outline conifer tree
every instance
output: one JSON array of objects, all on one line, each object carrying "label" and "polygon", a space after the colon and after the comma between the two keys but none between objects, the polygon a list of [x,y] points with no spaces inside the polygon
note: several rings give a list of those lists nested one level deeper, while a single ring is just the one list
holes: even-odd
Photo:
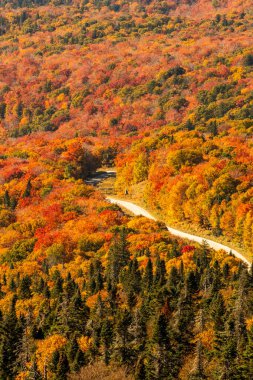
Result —
[{"label": "conifer tree", "polygon": [[247,343],[244,349],[241,360],[241,364],[239,365],[238,372],[241,380],[245,380],[253,378],[253,327],[252,325],[248,333],[248,338]]},{"label": "conifer tree", "polygon": [[53,356],[51,362],[50,369],[53,373],[54,374],[52,380],[67,380],[67,375],[69,371],[69,363],[67,357],[67,356],[64,350],[60,350],[62,351],[55,351],[53,354]]},{"label": "conifer tree", "polygon": [[121,270],[128,264],[130,256],[128,249],[128,244],[126,239],[127,235],[127,232],[125,228],[122,228],[119,233],[116,233],[114,237],[113,242],[109,250],[108,260],[107,275],[107,281],[110,280],[111,284],[117,284],[119,280],[119,275]]},{"label": "conifer tree", "polygon": [[22,196],[23,198],[27,198],[31,196],[32,185],[31,184],[31,179],[29,179],[26,185],[26,187],[24,191]]},{"label": "conifer tree", "polygon": [[143,279],[143,289],[144,289],[148,291],[152,288],[153,282],[153,265],[151,259],[149,258],[144,272]]},{"label": "conifer tree", "polygon": [[95,259],[94,268],[95,286],[95,291],[96,293],[103,289],[103,271],[101,261],[97,259],[96,261]]},{"label": "conifer tree", "polygon": [[15,375],[18,368],[14,365],[17,361],[18,349],[22,335],[22,329],[16,315],[15,307],[17,299],[15,295],[12,300],[10,310],[3,319],[1,323],[0,346],[0,372],[1,378],[6,379],[10,378],[11,380]]},{"label": "conifer tree", "polygon": [[173,374],[177,371],[177,368],[174,354],[172,348],[170,335],[168,331],[168,321],[164,313],[160,313],[157,319],[154,327],[153,338],[152,340],[154,344],[151,357],[153,362],[153,370],[151,366],[151,373],[153,373],[154,378],[164,380],[169,378],[173,378]]},{"label": "conifer tree", "polygon": [[116,319],[115,340],[114,353],[119,363],[131,363],[132,356],[132,352],[129,344],[131,340],[131,335],[129,331],[129,328],[131,324],[132,320],[132,319],[131,315],[127,309],[121,310],[118,313]]},{"label": "conifer tree", "polygon": [[71,299],[74,295],[77,288],[77,287],[74,281],[71,277],[70,273],[69,272],[65,281],[64,292],[64,293],[67,298],[67,299]]},{"label": "conifer tree", "polygon": [[4,194],[4,204],[6,208],[10,208],[11,206],[11,201],[10,196],[8,190],[6,190]]},{"label": "conifer tree", "polygon": [[165,279],[166,271],[165,264],[164,260],[161,260],[159,256],[157,256],[156,263],[156,267],[154,279],[154,284],[155,282],[156,286],[161,287],[165,284],[166,280]]},{"label": "conifer tree", "polygon": [[145,342],[147,337],[147,331],[144,314],[145,314],[143,307],[142,309],[137,309],[134,314],[133,317],[132,322],[129,328],[129,330],[132,336],[132,349],[136,351],[138,356],[138,352],[142,352],[145,346]]},{"label": "conifer tree", "polygon": [[190,374],[189,378],[192,380],[199,380],[206,379],[205,373],[204,372],[203,353],[203,349],[201,341],[199,340],[197,344],[195,356],[194,365]]},{"label": "conifer tree", "polygon": [[113,338],[113,328],[111,322],[108,318],[106,318],[102,325],[101,334],[101,340],[103,348],[103,352],[105,364],[108,365],[110,360],[110,348],[112,344]]},{"label": "conifer tree", "polygon": [[233,316],[230,314],[228,321],[226,323],[225,329],[225,333],[221,337],[220,342],[220,353],[222,365],[222,378],[228,380],[233,379],[236,373],[236,363],[235,361],[237,357],[237,341],[235,331],[235,322]]},{"label": "conifer tree", "polygon": [[19,293],[21,299],[27,299],[31,297],[31,290],[30,288],[31,284],[31,280],[29,276],[27,275],[23,277],[21,281]]}]

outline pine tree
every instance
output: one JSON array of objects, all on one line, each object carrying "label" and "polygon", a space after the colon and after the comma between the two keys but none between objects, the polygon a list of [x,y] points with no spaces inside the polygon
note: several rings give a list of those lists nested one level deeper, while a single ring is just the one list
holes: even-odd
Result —
[{"label": "pine tree", "polygon": [[226,321],[225,331],[220,340],[220,355],[223,368],[222,373],[222,379],[227,380],[233,379],[236,372],[236,363],[235,361],[237,357],[237,341],[235,331],[235,322],[231,313],[227,323]]},{"label": "pine tree", "polygon": [[187,286],[187,282],[184,288],[182,289],[178,299],[176,310],[175,319],[175,330],[177,337],[178,342],[183,350],[190,345],[189,343],[192,337],[193,332],[194,318],[194,313],[191,294],[188,291]]},{"label": "pine tree", "polygon": [[8,190],[6,190],[4,194],[4,204],[6,208],[10,208],[11,206],[11,202]]},{"label": "pine tree", "polygon": [[176,364],[174,354],[172,349],[170,336],[168,330],[168,321],[163,312],[158,317],[155,324],[154,329],[152,341],[153,341],[152,353],[151,360],[153,363],[153,369],[151,369],[151,373],[153,373],[154,379],[160,380],[167,379],[172,379],[177,367]]},{"label": "pine tree", "polygon": [[58,298],[62,296],[63,292],[63,280],[60,275],[55,281],[54,288],[53,286],[52,292],[52,296]]},{"label": "pine tree", "polygon": [[28,180],[28,181],[25,189],[22,196],[24,198],[30,197],[31,195],[32,186],[31,183],[31,179]]},{"label": "pine tree", "polygon": [[70,338],[66,350],[67,357],[70,369],[71,372],[75,372],[79,370],[84,363],[84,356],[80,349],[75,335],[76,335],[74,332],[74,336]]},{"label": "pine tree", "polygon": [[241,380],[245,380],[252,379],[253,377],[253,326],[251,326],[250,331],[249,329],[247,343],[244,349],[242,356],[241,364],[238,366],[238,370],[240,377]]},{"label": "pine tree", "polygon": [[164,314],[160,314],[156,322],[154,329],[153,337],[153,341],[159,345],[159,346],[163,346],[168,349],[170,345],[170,343],[167,331],[167,327],[168,323]]},{"label": "pine tree", "polygon": [[210,306],[210,313],[212,317],[214,324],[214,349],[216,352],[219,357],[222,349],[222,344],[224,343],[225,331],[225,322],[226,310],[224,302],[222,295],[219,292],[213,300]]},{"label": "pine tree", "polygon": [[15,291],[16,293],[17,288],[16,284],[13,277],[12,277],[10,281],[10,283],[9,287],[10,291],[14,293]]},{"label": "pine tree", "polygon": [[247,338],[247,334],[245,318],[245,309],[247,309],[247,305],[245,301],[245,297],[250,286],[249,276],[247,270],[242,270],[240,276],[239,280],[239,284],[237,294],[237,299],[236,299],[234,312],[235,318],[235,328],[237,343],[237,351],[238,355],[241,355],[242,351],[243,351],[246,344]]},{"label": "pine tree", "polygon": [[88,287],[91,295],[96,293],[96,284],[94,276],[94,268],[93,261],[90,265],[89,269],[88,278],[89,278],[88,283]]},{"label": "pine tree", "polygon": [[33,322],[31,313],[29,313],[25,318],[24,316],[21,320],[22,326],[22,335],[20,341],[17,346],[16,350],[17,356],[16,365],[19,370],[26,371],[27,369],[27,363],[31,362],[36,348],[35,349],[35,344],[33,336],[32,322]]},{"label": "pine tree", "polygon": [[215,297],[217,293],[218,293],[222,286],[221,280],[222,276],[222,275],[219,264],[217,261],[214,263],[213,272],[213,277],[211,289],[211,297]]},{"label": "pine tree", "polygon": [[166,272],[165,263],[163,259],[162,261],[158,255],[156,262],[156,268],[155,272],[154,281],[155,285],[159,287],[159,288],[163,286],[164,285],[166,281],[165,278]]},{"label": "pine tree", "polygon": [[177,268],[173,266],[172,267],[169,274],[168,283],[168,288],[172,294],[177,294],[178,292],[178,287],[180,280],[179,274]]},{"label": "pine tree", "polygon": [[64,292],[65,296],[69,299],[71,299],[74,295],[77,289],[77,287],[74,281],[71,277],[70,273],[69,272],[65,281]]},{"label": "pine tree", "polygon": [[151,259],[149,258],[144,272],[143,279],[143,289],[147,290],[148,292],[152,288],[153,282],[153,265]]},{"label": "pine tree", "polygon": [[0,346],[0,378],[7,379],[11,379],[15,376],[17,368],[15,364],[17,361],[17,354],[22,335],[22,329],[16,315],[15,307],[17,299],[15,295],[12,300],[10,310],[3,319],[1,323]]},{"label": "pine tree", "polygon": [[50,291],[48,286],[46,282],[43,289],[43,296],[48,299],[50,299]]},{"label": "pine tree", "polygon": [[95,259],[94,268],[95,286],[95,291],[96,293],[102,290],[103,288],[103,281],[104,283],[103,274],[103,270],[101,262],[97,259],[96,261]]},{"label": "pine tree", "polygon": [[218,132],[217,122],[215,121],[211,121],[209,124],[209,129],[213,136],[217,136]]},{"label": "pine tree", "polygon": [[189,377],[192,380],[197,380],[206,379],[205,373],[204,373],[203,354],[203,349],[201,341],[199,340],[197,344],[195,357],[193,369],[192,370]]},{"label": "pine tree", "polygon": [[52,372],[53,373],[52,380],[67,380],[67,375],[69,371],[69,363],[67,357],[67,356],[64,350],[58,351],[60,350],[56,350],[53,354],[50,365],[49,366],[50,372]]},{"label": "pine tree", "polygon": [[86,305],[83,303],[79,289],[78,289],[76,293],[70,300],[64,295],[59,305],[56,315],[55,325],[54,323],[53,329],[59,332],[63,335],[69,338],[76,332],[76,334],[81,335],[84,333],[85,324],[87,320],[89,311]]},{"label": "pine tree", "polygon": [[198,282],[195,274],[192,270],[188,272],[186,280],[186,285],[188,290],[192,295],[198,288]]},{"label": "pine tree", "polygon": [[109,281],[114,285],[119,282],[119,275],[121,270],[128,264],[130,259],[130,255],[128,249],[128,244],[126,239],[127,235],[126,229],[122,228],[119,233],[116,233],[114,237],[113,242],[109,250],[108,260],[107,275],[107,281],[111,280]]},{"label": "pine tree", "polygon": [[128,310],[124,309],[125,310],[119,311],[116,317],[115,341],[114,346],[114,353],[116,360],[120,363],[124,364],[131,363],[133,353],[132,352],[130,348],[131,335],[129,331],[129,327],[130,327],[132,321],[132,317]]},{"label": "pine tree", "polygon": [[21,299],[29,299],[31,296],[31,290],[30,288],[31,284],[31,280],[29,276],[27,275],[22,278],[19,290],[19,294]]},{"label": "pine tree", "polygon": [[0,299],[4,298],[5,294],[2,290],[2,285],[0,282]]},{"label": "pine tree", "polygon": [[109,363],[110,357],[110,348],[112,344],[113,340],[113,330],[111,321],[107,318],[105,318],[107,319],[103,322],[101,332],[101,340],[103,347],[104,360],[106,365],[110,364]]},{"label": "pine tree", "polygon": [[132,349],[136,352],[136,356],[138,356],[138,353],[142,352],[145,346],[145,344],[147,336],[147,330],[145,320],[144,314],[146,314],[143,308],[141,309],[137,309],[134,314],[133,317],[132,322],[129,328],[129,330],[132,336],[132,340],[131,345],[132,343]]},{"label": "pine tree", "polygon": [[134,293],[137,294],[140,292],[141,286],[141,276],[139,268],[139,265],[137,260],[136,257],[130,262],[129,269],[129,282],[131,283],[131,287]]}]

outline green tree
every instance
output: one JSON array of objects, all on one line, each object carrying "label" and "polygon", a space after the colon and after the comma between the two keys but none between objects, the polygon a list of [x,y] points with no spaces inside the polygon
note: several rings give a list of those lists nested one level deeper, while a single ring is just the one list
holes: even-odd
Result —
[{"label": "green tree", "polygon": [[120,272],[129,262],[130,256],[128,248],[127,237],[127,232],[123,227],[119,232],[115,234],[112,244],[109,250],[108,259],[107,273],[107,277],[111,282],[111,284],[117,284],[119,280],[119,276]]}]

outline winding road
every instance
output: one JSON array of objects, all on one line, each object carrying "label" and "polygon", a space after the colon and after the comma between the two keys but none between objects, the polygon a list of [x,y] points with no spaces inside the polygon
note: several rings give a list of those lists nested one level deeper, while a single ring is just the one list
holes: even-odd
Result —
[{"label": "winding road", "polygon": [[[237,251],[225,245],[221,244],[209,239],[205,239],[202,237],[190,234],[167,226],[168,231],[173,235],[193,241],[201,244],[204,241],[212,248],[217,251],[222,250],[229,254],[232,253],[233,255],[241,260],[249,267],[251,266],[251,263],[241,254]],[[148,218],[156,221],[157,219],[144,209],[131,202],[117,199],[110,197],[105,198],[111,203],[116,204],[130,211],[135,215],[141,215]]]}]

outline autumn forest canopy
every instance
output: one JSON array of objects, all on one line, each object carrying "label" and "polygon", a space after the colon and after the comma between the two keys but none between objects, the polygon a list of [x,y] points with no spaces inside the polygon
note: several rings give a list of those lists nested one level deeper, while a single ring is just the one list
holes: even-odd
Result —
[{"label": "autumn forest canopy", "polygon": [[0,380],[61,380],[72,379],[145,380],[204,379],[249,380],[253,378],[253,274],[235,256],[211,250],[205,243],[199,245],[173,237],[162,223],[128,215],[115,205],[108,203],[100,189],[84,182],[100,167],[117,169],[114,191],[117,196],[136,200],[169,224],[205,234],[238,249],[251,262],[253,250],[253,52],[252,44],[253,16],[252,0],[147,0],[143,1],[103,0],[0,0]]}]

